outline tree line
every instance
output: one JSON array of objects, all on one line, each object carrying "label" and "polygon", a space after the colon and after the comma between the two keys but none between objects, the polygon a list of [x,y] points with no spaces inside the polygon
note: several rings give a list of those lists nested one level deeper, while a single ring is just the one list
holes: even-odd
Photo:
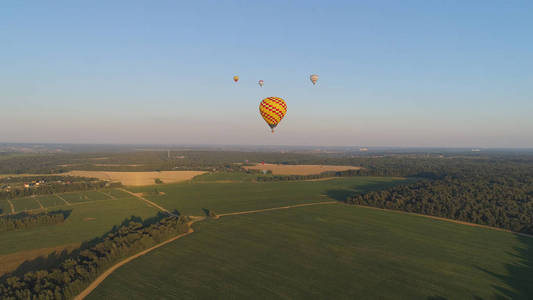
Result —
[{"label": "tree line", "polygon": [[59,211],[44,212],[35,214],[23,212],[17,214],[1,216],[0,219],[0,232],[13,230],[26,229],[39,226],[63,223],[68,216],[69,216],[71,211],[57,210]]},{"label": "tree line", "polygon": [[63,260],[57,267],[46,270],[31,271],[20,276],[10,275],[4,276],[0,283],[0,294],[5,300],[18,299],[71,299],[77,295],[105,270],[123,258],[153,246],[178,234],[188,232],[188,218],[171,216],[162,219],[153,224],[133,221],[125,224],[109,233],[100,241],[85,249],[81,248]]}]

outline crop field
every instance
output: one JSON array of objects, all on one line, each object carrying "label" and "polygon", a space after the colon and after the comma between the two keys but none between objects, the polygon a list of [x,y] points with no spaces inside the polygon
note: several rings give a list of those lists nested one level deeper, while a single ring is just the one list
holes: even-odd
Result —
[{"label": "crop field", "polygon": [[[71,205],[67,205],[57,197],[57,201],[63,206],[54,206],[52,210],[61,210],[72,211],[64,223],[55,225],[37,227],[21,230],[2,232],[0,236],[0,275],[5,271],[7,261],[11,268],[27,260],[33,259],[40,255],[46,255],[62,247],[70,247],[74,244],[78,244],[101,236],[123,221],[133,216],[145,219],[157,215],[157,210],[141,200],[126,193],[120,192],[126,194],[112,200],[101,193],[99,201],[78,203]],[[50,204],[55,202],[50,196],[43,196],[48,198]],[[79,197],[80,193],[72,193]]]},{"label": "crop field", "polygon": [[11,208],[8,201],[6,200],[0,200],[0,214],[4,214],[11,213]]},{"label": "crop field", "polygon": [[[38,195],[19,198],[10,199],[11,203],[13,203],[16,213],[24,211],[32,211],[41,210],[41,204],[43,208],[49,209],[53,209],[56,207],[61,207],[66,205],[65,200],[70,204],[74,204],[95,201],[110,200],[108,199],[130,197],[132,196],[120,190],[110,189],[103,189],[105,190],[92,191],[72,192],[49,195]],[[2,209],[2,214],[11,213],[11,209],[8,200],[0,200],[0,209]]]},{"label": "crop field", "polygon": [[209,182],[228,183],[235,182],[254,181],[258,176],[258,174],[249,174],[242,172],[210,172],[195,177],[191,180],[196,183],[201,182]]},{"label": "crop field", "polygon": [[13,203],[13,204],[15,208],[15,211],[18,212],[30,210],[39,209],[40,207],[39,203],[32,197],[25,197],[23,198],[18,198],[9,200]]},{"label": "crop field", "polygon": [[334,204],[227,217],[198,223],[193,234],[154,251],[124,266],[111,275],[90,295],[89,299],[173,298],[200,299],[228,298],[255,299],[288,298],[341,299],[487,299],[500,298],[527,299],[533,292],[533,239],[509,233],[468,226],[395,212]]},{"label": "crop field", "polygon": [[56,196],[54,195],[42,195],[38,196],[35,196],[34,199],[35,201],[39,201],[45,208],[49,207],[64,206],[65,204],[65,202]]},{"label": "crop field", "polygon": [[131,195],[123,191],[116,189],[112,189],[110,190],[106,190],[105,193],[106,193],[112,197],[119,198],[128,197],[132,196]]},{"label": "crop field", "polygon": [[277,175],[308,175],[319,174],[323,172],[330,171],[335,171],[356,170],[361,169],[361,167],[355,166],[324,165],[294,165],[272,164],[256,164],[258,165],[243,167],[247,169],[260,170],[267,170],[272,171],[272,174]]},{"label": "crop field", "polygon": [[155,179],[158,178],[165,183],[172,183],[184,181],[192,179],[193,177],[206,173],[203,171],[176,171],[144,172],[121,172],[99,171],[71,171],[63,174],[65,175],[87,177],[97,178],[103,180],[118,181],[127,186],[134,186],[155,185]]},{"label": "crop field", "polygon": [[67,202],[71,203],[75,203],[93,201],[106,200],[111,199],[111,197],[103,193],[96,191],[84,191],[86,192],[65,193],[61,194],[61,197],[65,199]]},{"label": "crop field", "polygon": [[[349,194],[384,188],[407,181],[403,179],[387,177],[345,177],[322,181],[297,181],[275,182],[248,182],[218,183],[185,183],[138,188],[131,188],[132,191],[144,194],[146,198],[170,210],[176,209],[180,213],[184,215],[204,215],[203,209],[213,210],[217,213],[222,213],[276,207],[295,204],[336,200],[344,201]],[[154,189],[159,192],[164,194],[155,194]]]},{"label": "crop field", "polygon": [[[176,209],[183,215],[204,215],[204,208],[213,210],[218,213],[266,208],[303,203],[337,200],[342,200],[347,194],[364,190],[383,188],[406,181],[398,178],[360,177],[338,178],[329,181],[311,182],[306,181],[274,182],[201,183],[193,182],[145,187],[129,188],[135,192],[143,193],[145,197],[170,210]],[[14,259],[12,255],[21,260],[26,257],[23,252],[28,252],[29,256],[39,253],[38,249],[52,248],[79,243],[98,237],[131,216],[146,218],[156,215],[157,210],[138,198],[118,189],[105,189],[100,191],[75,192],[16,199],[11,201],[31,202],[38,208],[37,200],[50,210],[70,210],[71,214],[63,224],[39,227],[2,233],[0,241],[0,262]],[[163,193],[157,194],[153,193],[154,188]],[[66,200],[71,205],[66,205],[62,199]]]}]

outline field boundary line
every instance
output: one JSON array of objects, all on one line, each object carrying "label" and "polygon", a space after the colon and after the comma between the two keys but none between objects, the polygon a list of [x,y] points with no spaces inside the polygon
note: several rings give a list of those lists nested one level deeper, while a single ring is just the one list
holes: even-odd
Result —
[{"label": "field boundary line", "polygon": [[136,197],[144,201],[150,205],[158,209],[171,215],[175,216],[177,216],[173,214],[165,208],[143,197],[138,194],[132,192],[122,188],[118,188],[118,189]]},{"label": "field boundary line", "polygon": [[142,256],[154,250],[172,242],[176,240],[191,234],[195,231],[192,226],[194,223],[205,219],[205,217],[200,217],[187,223],[188,227],[188,231],[180,234],[169,239],[156,245],[142,251],[127,258],[114,265],[108,269],[103,273],[96,278],[92,283],[73,299],[75,300],[81,300],[88,296],[91,292],[95,289],[110,275],[116,270],[122,266],[141,256]]},{"label": "field boundary line", "polygon": [[59,194],[54,194],[56,197],[62,200],[69,206],[71,206],[71,203],[69,202],[61,196],[57,195]]},{"label": "field boundary line", "polygon": [[114,200],[115,199],[117,198],[108,193],[101,191],[96,190],[98,191],[98,192],[107,196],[111,198],[110,199]]},{"label": "field boundary line", "polygon": [[220,214],[217,214],[218,218],[219,217],[249,214],[258,213],[262,212],[280,210],[294,208],[301,207],[317,205],[333,204],[337,204],[341,202],[335,201],[324,201],[322,202],[318,202],[299,204],[286,206],[270,208],[255,210],[236,212]]},{"label": "field boundary line", "polygon": [[45,210],[45,208],[39,200],[40,199],[35,198],[34,200],[39,204],[41,210]]},{"label": "field boundary line", "polygon": [[423,217],[436,220],[444,221],[452,223],[475,227],[487,229],[504,232],[511,233],[526,237],[533,238],[533,235],[514,231],[502,228],[479,224],[463,221],[457,220],[441,217],[410,212],[398,210],[382,208],[355,204],[354,206],[358,207],[367,208],[384,211],[411,215]]},{"label": "field boundary line", "polygon": [[8,204],[9,204],[11,209],[11,213],[13,214],[15,213],[15,209],[13,204],[8,198],[7,200]]}]

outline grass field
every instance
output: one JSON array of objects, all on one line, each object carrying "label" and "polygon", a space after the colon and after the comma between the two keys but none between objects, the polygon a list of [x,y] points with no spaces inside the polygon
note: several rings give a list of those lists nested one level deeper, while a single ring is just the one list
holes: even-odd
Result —
[{"label": "grass field", "polygon": [[61,194],[61,197],[65,199],[67,202],[71,203],[75,203],[92,201],[107,200],[112,199],[111,197],[103,193],[96,191],[84,191],[86,192],[67,193]]},{"label": "grass field", "polygon": [[0,214],[6,214],[11,213],[11,208],[8,201],[6,200],[0,200]]},{"label": "grass field", "polygon": [[253,181],[257,178],[259,174],[249,174],[242,172],[210,172],[195,177],[191,180],[196,183],[203,182],[216,182],[220,183],[241,182],[246,182]]},{"label": "grass field", "polygon": [[[146,198],[170,210],[175,209],[184,215],[203,215],[203,208],[213,210],[217,213],[222,213],[276,207],[294,204],[335,200],[344,201],[348,195],[358,192],[363,192],[368,190],[381,189],[405,181],[398,178],[368,177],[345,177],[322,181],[251,182],[215,183],[185,183],[146,187],[130,188],[131,191],[144,193]],[[154,195],[154,188],[165,195]]]},{"label": "grass field", "polygon": [[65,202],[54,195],[43,195],[41,196],[37,196],[34,198],[35,200],[40,202],[45,208],[48,207],[62,206],[65,205]]},{"label": "grass field", "polygon": [[[41,207],[51,210],[65,206],[66,204],[64,200],[71,204],[77,204],[86,202],[107,200],[117,198],[131,197],[132,196],[120,190],[112,189],[102,189],[104,190],[90,191],[72,192],[49,195],[39,195],[10,199],[14,206],[16,213],[30,210],[35,212],[41,210]],[[2,210],[2,214],[7,213],[11,213],[11,209],[7,200],[0,200],[0,209]]]},{"label": "grass field", "polygon": [[15,208],[15,211],[18,212],[30,210],[39,209],[40,207],[37,201],[32,197],[26,197],[24,198],[18,198],[9,200],[13,203],[13,204]]},{"label": "grass field", "polygon": [[[131,188],[133,192],[143,192],[148,194],[147,198],[168,209],[176,209],[181,213],[187,215],[204,215],[203,207],[219,213],[274,207],[293,204],[326,201],[333,199],[343,200],[348,193],[386,187],[403,181],[398,179],[388,178],[353,177],[351,178],[338,178],[327,181],[313,182],[298,181],[267,183],[246,182],[238,183],[187,183]],[[101,191],[92,191],[68,193],[16,199],[11,201],[32,201],[38,208],[37,199],[50,210],[72,210],[71,214],[63,224],[39,227],[24,230],[5,232],[0,235],[0,262],[16,258],[20,260],[25,256],[16,255],[19,251],[35,253],[35,249],[50,248],[82,242],[100,236],[130,216],[138,216],[144,218],[154,216],[158,211],[141,200],[125,192],[115,189],[106,189]],[[149,193],[155,188],[165,193],[158,196]],[[61,198],[67,201],[72,205],[65,205]]]},{"label": "grass field", "polygon": [[[101,236],[126,219],[132,216],[147,218],[157,215],[157,210],[139,199],[121,191],[112,192],[119,198],[113,199],[99,192],[91,191],[87,197],[94,200],[99,195],[98,201],[76,203],[68,206],[56,196],[57,201],[51,196],[41,196],[42,202],[53,204],[64,204],[60,206],[54,206],[52,210],[70,210],[71,214],[64,223],[55,225],[34,227],[29,229],[3,232],[0,235],[0,275],[7,271],[11,271],[15,267],[26,260],[30,260],[42,255],[47,255],[54,251],[63,247],[69,247]],[[78,197],[88,193],[73,193],[66,198]],[[65,196],[69,193],[60,195]]]},{"label": "grass field", "polygon": [[333,204],[229,217],[198,223],[193,234],[154,251],[124,266],[110,276],[90,295],[88,299],[162,299],[166,298],[209,299],[280,299],[327,299],[499,299],[503,298],[528,299],[533,293],[533,239],[494,230],[466,226],[412,215],[337,204]]}]

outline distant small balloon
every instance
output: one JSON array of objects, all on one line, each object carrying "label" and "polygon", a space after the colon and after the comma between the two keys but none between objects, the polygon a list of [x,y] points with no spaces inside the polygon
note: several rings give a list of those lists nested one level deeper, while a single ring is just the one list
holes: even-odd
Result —
[{"label": "distant small balloon", "polygon": [[235,75],[233,78],[234,82],[238,82],[239,78],[240,77]]},{"label": "distant small balloon", "polygon": [[263,80],[259,80],[258,83],[260,86],[261,87],[263,87],[264,83],[264,81]]},{"label": "distant small balloon", "polygon": [[317,74],[312,74],[310,77],[310,79],[313,84],[314,85],[315,85],[319,77]]}]

